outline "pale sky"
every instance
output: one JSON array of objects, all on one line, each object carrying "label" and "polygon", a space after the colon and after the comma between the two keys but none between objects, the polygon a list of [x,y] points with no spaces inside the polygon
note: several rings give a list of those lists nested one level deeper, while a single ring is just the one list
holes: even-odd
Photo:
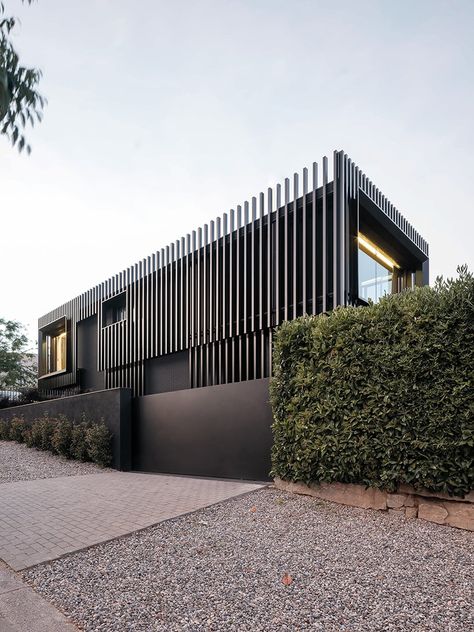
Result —
[{"label": "pale sky", "polygon": [[337,149],[344,149],[430,244],[431,281],[438,275],[453,276],[457,265],[467,263],[474,270],[474,205],[472,196],[474,129],[474,0],[381,0],[377,1],[227,0],[128,0],[39,0],[29,8],[16,0],[5,0],[7,12],[22,16],[14,41],[23,63],[43,69],[42,91],[49,100],[43,123],[28,132],[32,155],[20,155],[0,136],[0,259],[1,273],[0,316],[23,321],[34,338],[38,317],[288,176]]}]

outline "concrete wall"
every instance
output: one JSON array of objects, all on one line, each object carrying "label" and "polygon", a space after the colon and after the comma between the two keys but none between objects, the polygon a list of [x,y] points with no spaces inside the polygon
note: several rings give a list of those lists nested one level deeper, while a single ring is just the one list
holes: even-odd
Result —
[{"label": "concrete wall", "polygon": [[4,409],[0,409],[0,419],[10,419],[15,416],[22,416],[27,422],[31,422],[35,419],[44,415],[54,416],[62,414],[72,421],[80,421],[83,412],[90,420],[98,421],[102,418],[112,434],[113,467],[122,470],[129,470],[131,466],[131,389],[118,388],[99,391]]},{"label": "concrete wall", "polygon": [[133,469],[144,471],[256,480],[268,480],[270,468],[271,433],[272,415],[269,403],[268,378],[250,381],[149,395],[134,399],[133,424]]}]

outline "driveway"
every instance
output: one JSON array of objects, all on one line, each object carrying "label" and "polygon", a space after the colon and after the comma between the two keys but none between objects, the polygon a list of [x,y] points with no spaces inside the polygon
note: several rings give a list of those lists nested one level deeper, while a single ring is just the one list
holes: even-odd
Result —
[{"label": "driveway", "polygon": [[0,486],[0,558],[17,571],[81,549],[125,535],[152,525],[214,504],[245,493],[261,488],[262,484],[236,481],[124,472],[109,471],[98,473],[5,483]]}]

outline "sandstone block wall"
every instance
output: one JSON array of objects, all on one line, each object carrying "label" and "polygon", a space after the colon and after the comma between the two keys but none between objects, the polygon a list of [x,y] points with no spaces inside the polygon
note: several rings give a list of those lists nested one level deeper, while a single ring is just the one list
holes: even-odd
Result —
[{"label": "sandstone block wall", "polygon": [[361,485],[338,483],[325,483],[308,485],[286,481],[276,478],[274,483],[277,488],[286,491],[308,495],[326,500],[360,508],[382,510],[402,513],[408,518],[417,518],[443,525],[474,531],[474,492],[471,492],[463,498],[434,493],[424,490],[417,490],[407,485],[401,485],[395,494]]}]

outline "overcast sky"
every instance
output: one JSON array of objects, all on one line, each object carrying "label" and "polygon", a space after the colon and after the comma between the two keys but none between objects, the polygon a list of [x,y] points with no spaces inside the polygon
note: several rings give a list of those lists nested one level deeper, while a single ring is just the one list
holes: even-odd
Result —
[{"label": "overcast sky", "polygon": [[42,124],[27,133],[34,152],[20,156],[0,137],[0,257],[1,273],[0,316],[23,321],[34,336],[38,317],[195,228],[336,149],[344,149],[430,243],[431,275],[453,276],[458,263],[474,267],[473,149],[474,143],[474,1],[449,0],[309,1],[295,0],[167,0],[83,0],[79,1],[43,0],[24,8],[19,0],[6,0],[7,12],[22,16],[14,41],[24,63],[43,69],[42,91],[50,101]]}]

